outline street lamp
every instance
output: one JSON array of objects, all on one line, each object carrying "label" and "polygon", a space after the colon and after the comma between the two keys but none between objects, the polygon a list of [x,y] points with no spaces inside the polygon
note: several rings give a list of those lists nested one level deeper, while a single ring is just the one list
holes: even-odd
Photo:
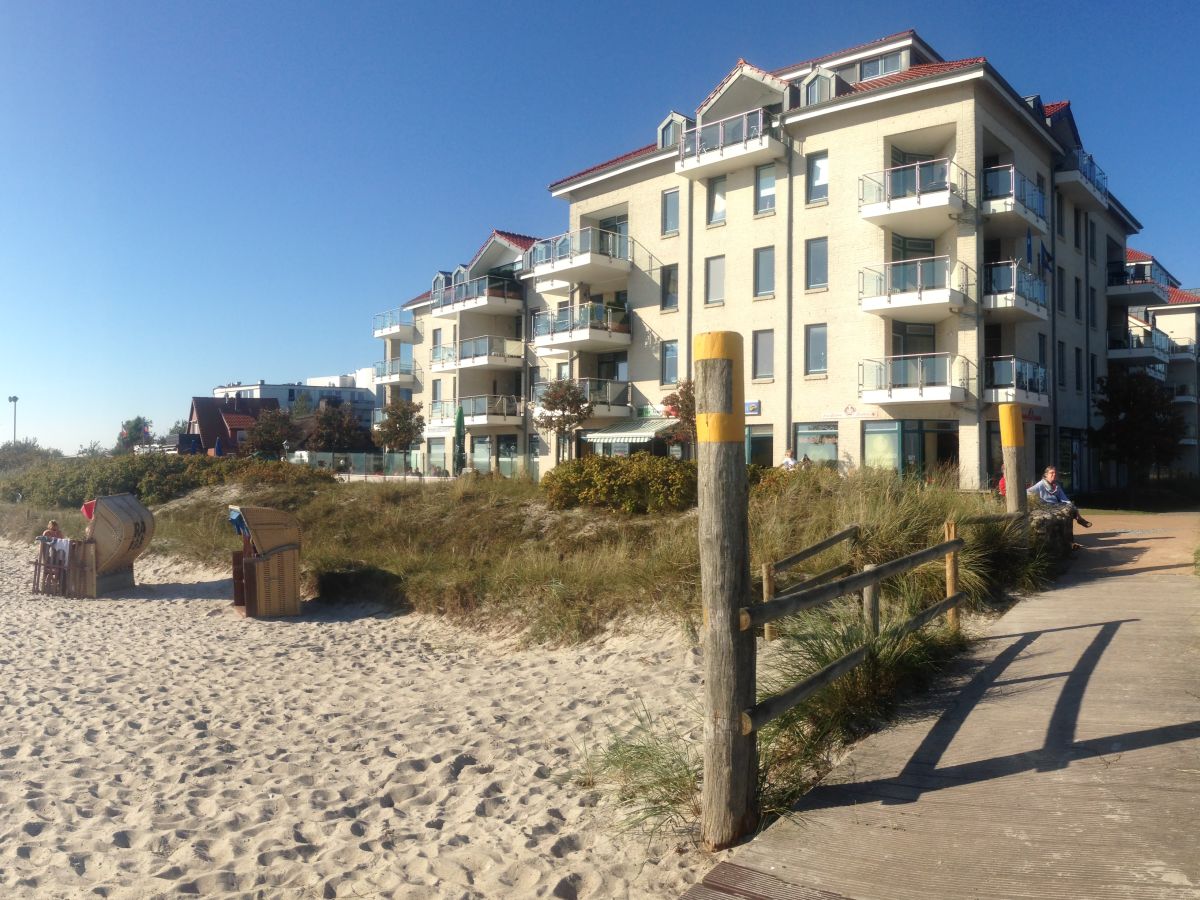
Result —
[{"label": "street lamp", "polygon": [[20,397],[14,395],[8,396],[8,401],[13,404],[13,444],[15,445],[17,441],[16,418],[16,405]]}]

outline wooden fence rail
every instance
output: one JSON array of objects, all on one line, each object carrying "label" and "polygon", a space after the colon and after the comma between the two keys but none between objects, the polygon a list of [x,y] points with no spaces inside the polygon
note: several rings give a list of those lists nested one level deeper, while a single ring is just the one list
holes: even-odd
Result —
[{"label": "wooden fence rail", "polygon": [[[776,583],[776,575],[797,564],[818,555],[845,540],[857,541],[860,533],[860,527],[856,523],[821,541],[777,562],[766,562],[762,564],[762,581],[763,603],[770,603],[775,599]],[[840,574],[845,574],[853,570],[851,564],[845,564],[804,580],[804,587],[809,588],[823,583]],[[773,624],[769,623],[764,626],[764,639],[771,642],[776,639],[777,633]]]}]

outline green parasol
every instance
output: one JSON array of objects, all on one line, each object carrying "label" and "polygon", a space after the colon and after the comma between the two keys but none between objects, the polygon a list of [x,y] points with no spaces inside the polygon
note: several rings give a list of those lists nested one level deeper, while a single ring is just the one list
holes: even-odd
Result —
[{"label": "green parasol", "polygon": [[459,405],[456,412],[452,472],[455,476],[462,471],[465,461],[465,417],[463,407]]}]

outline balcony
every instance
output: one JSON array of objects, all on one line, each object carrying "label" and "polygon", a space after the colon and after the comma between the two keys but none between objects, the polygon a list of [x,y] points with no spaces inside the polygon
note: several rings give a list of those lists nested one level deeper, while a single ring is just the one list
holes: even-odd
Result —
[{"label": "balcony", "polygon": [[463,409],[466,430],[477,432],[487,428],[513,427],[522,423],[523,419],[520,398],[512,395],[480,395],[460,398],[456,400],[435,400],[430,403],[428,424],[431,428],[455,428],[458,409]]},{"label": "balcony", "polygon": [[1077,204],[1093,211],[1102,211],[1108,208],[1108,198],[1107,175],[1096,163],[1091,155],[1080,149],[1071,152],[1056,176],[1057,185],[1064,195]]},{"label": "balcony", "polygon": [[621,283],[627,279],[631,270],[635,242],[627,235],[592,227],[588,227],[537,242],[524,254],[521,277],[535,279],[535,291],[544,294],[569,294],[572,284],[585,283],[592,287]]},{"label": "balcony", "polygon": [[1164,368],[1170,358],[1170,338],[1158,328],[1134,327],[1127,329],[1110,329],[1108,335],[1108,360],[1149,366],[1153,364],[1161,364]]},{"label": "balcony", "polygon": [[1049,233],[1044,192],[1012,165],[984,168],[981,211],[988,219],[989,237],[1016,236],[1024,235],[1030,229],[1044,235]]},{"label": "balcony", "polygon": [[1170,344],[1170,361],[1196,362],[1197,358],[1197,345],[1195,341],[1190,339],[1171,339]]},{"label": "balcony", "polygon": [[487,335],[460,341],[456,344],[443,345],[431,349],[430,372],[441,372],[470,369],[481,370],[519,370],[524,362],[524,345],[521,341],[500,337]]},{"label": "balcony", "polygon": [[1011,322],[1046,321],[1048,317],[1048,285],[1023,263],[1016,261],[988,264],[984,270],[983,295],[983,307],[990,322]]},{"label": "balcony", "polygon": [[907,322],[934,323],[958,314],[971,299],[974,288],[974,271],[964,264],[955,262],[947,256],[898,261],[859,270],[860,307],[863,311],[882,316],[901,318]]},{"label": "balcony", "polygon": [[431,304],[432,315],[436,317],[452,317],[463,312],[482,312],[493,315],[522,315],[524,308],[522,285],[510,278],[496,275],[487,275],[472,280],[455,284],[433,294]]},{"label": "balcony", "polygon": [[859,365],[859,395],[863,402],[881,405],[924,403],[959,403],[965,400],[971,381],[971,363],[964,357],[947,353],[935,353],[887,357],[862,360]]},{"label": "balcony", "polygon": [[985,361],[984,382],[984,400],[988,403],[1015,403],[1027,406],[1049,407],[1049,386],[1044,367],[1036,363],[1011,356],[989,358]]},{"label": "balcony", "polygon": [[1197,429],[1193,426],[1188,426],[1183,437],[1180,441],[1180,444],[1186,446],[1197,446]]},{"label": "balcony", "polygon": [[771,123],[769,114],[764,109],[757,109],[685,131],[679,146],[679,157],[675,166],[676,173],[692,179],[705,179],[738,169],[766,164],[783,156],[785,147],[775,136],[776,130]]},{"label": "balcony", "polygon": [[626,349],[631,346],[631,313],[623,308],[609,307],[595,302],[556,310],[541,310],[533,316],[534,347],[538,350],[567,350],[597,352]]},{"label": "balcony", "polygon": [[411,344],[416,343],[416,332],[413,313],[398,308],[374,316],[373,325],[373,336],[380,339],[387,338],[401,342]]},{"label": "balcony", "polygon": [[861,218],[913,238],[935,238],[951,226],[953,217],[958,216],[971,199],[971,176],[948,158],[900,166],[863,176],[859,180],[859,210]]},{"label": "balcony", "polygon": [[[581,388],[585,396],[593,405],[593,418],[627,418],[633,415],[629,382],[598,379],[573,379]],[[540,401],[549,382],[539,382],[532,386],[531,396],[533,416],[544,414]]]},{"label": "balcony", "polygon": [[1107,297],[1110,303],[1121,307],[1164,305],[1168,303],[1169,293],[1164,272],[1158,279],[1154,266],[1147,264],[1124,264],[1118,261],[1110,264],[1108,275]]},{"label": "balcony", "polygon": [[1173,398],[1176,403],[1191,405],[1197,405],[1198,398],[1195,385],[1181,383],[1169,386],[1173,392]]},{"label": "balcony", "polygon": [[400,359],[392,359],[375,363],[374,368],[375,383],[380,384],[390,384],[404,386],[411,386],[415,385],[421,369],[413,362]]}]

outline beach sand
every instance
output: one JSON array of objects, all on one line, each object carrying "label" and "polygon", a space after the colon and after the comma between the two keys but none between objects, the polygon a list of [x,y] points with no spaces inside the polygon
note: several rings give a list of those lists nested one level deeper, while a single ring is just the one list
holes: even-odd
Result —
[{"label": "beach sand", "polygon": [[628,730],[641,705],[699,729],[701,655],[674,627],[662,626],[580,647],[522,650],[425,615],[392,615],[369,605],[318,608],[297,619],[247,621],[230,609],[231,581],[223,574],[160,558],[138,563],[138,587],[120,599],[72,600],[34,596],[29,589],[33,548],[0,542],[0,896],[41,898],[266,897],[576,898],[676,897],[716,862],[679,837],[648,847],[646,838],[617,832],[618,812],[568,776],[613,729]]}]

